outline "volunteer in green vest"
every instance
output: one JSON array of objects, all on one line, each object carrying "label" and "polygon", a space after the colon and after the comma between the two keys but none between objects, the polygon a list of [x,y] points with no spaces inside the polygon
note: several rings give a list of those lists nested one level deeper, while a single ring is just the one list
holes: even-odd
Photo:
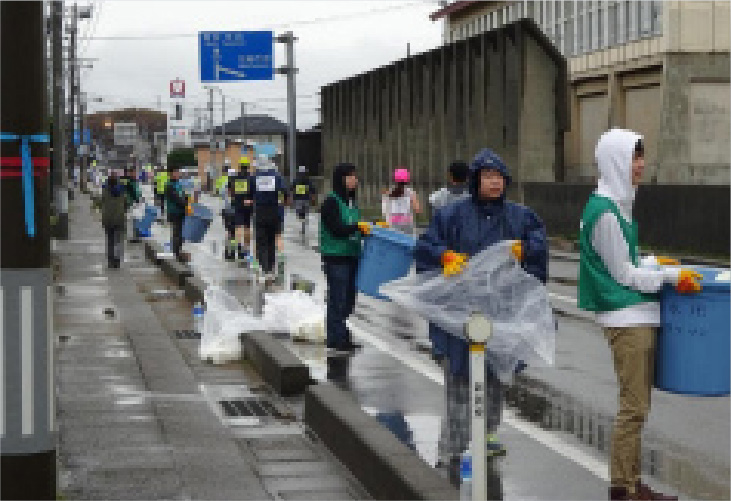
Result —
[{"label": "volunteer in green vest", "polygon": [[102,224],[106,234],[106,244],[108,264],[109,268],[119,268],[123,259],[123,245],[126,226],[126,205],[124,189],[123,185],[120,183],[116,173],[112,173],[103,187],[101,199]]},{"label": "volunteer in green vest", "polygon": [[347,317],[353,312],[356,296],[356,278],[361,248],[361,236],[370,234],[370,224],[360,222],[360,213],[355,200],[355,194],[358,182],[355,165],[342,163],[335,166],[332,183],[332,191],[323,202],[321,209],[320,240],[320,250],[327,282],[326,331],[326,345],[330,351],[351,352],[361,346],[353,342],[351,335],[345,324]]},{"label": "volunteer in green vest", "polygon": [[649,413],[654,369],[655,332],[660,323],[659,291],[665,283],[675,285],[680,292],[691,293],[700,291],[699,275],[692,271],[664,265],[677,264],[666,258],[647,257],[640,262],[637,226],[632,215],[634,198],[644,170],[644,150],[642,137],[634,132],[615,128],[602,135],[596,147],[595,156],[600,176],[597,189],[589,199],[581,219],[579,246],[580,252],[578,307],[595,313],[597,322],[601,325],[611,350],[619,387],[619,408],[614,423],[611,442],[609,499],[617,500],[634,499],[677,499],[651,490],[640,480],[641,466],[641,432]]},{"label": "volunteer in green vest", "polygon": [[164,216],[165,208],[165,193],[166,187],[168,180],[168,173],[164,168],[160,167],[157,171],[155,175],[154,182],[155,186],[154,187],[155,191],[154,196],[156,204],[160,209],[161,212]]}]

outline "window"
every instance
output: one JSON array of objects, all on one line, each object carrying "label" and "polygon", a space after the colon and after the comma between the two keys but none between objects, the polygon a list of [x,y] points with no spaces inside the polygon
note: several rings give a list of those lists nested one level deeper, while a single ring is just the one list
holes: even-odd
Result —
[{"label": "window", "polygon": [[605,17],[606,13],[602,6],[602,3],[598,3],[598,7],[596,12],[597,24],[597,45],[596,47],[599,51],[605,47],[605,40],[604,25]]},{"label": "window", "polygon": [[652,32],[652,19],[653,3],[655,2],[649,1],[639,2],[638,10],[639,20],[638,24],[640,31],[640,37],[647,37],[651,36]]},{"label": "window", "polygon": [[567,20],[565,27],[565,31],[563,39],[564,44],[564,55],[569,58],[575,54],[574,41],[574,28],[575,22],[573,16]]},{"label": "window", "polygon": [[609,48],[617,44],[617,7],[616,3],[612,1],[607,7],[606,13],[607,19],[607,26],[606,43]]},{"label": "window", "polygon": [[651,8],[651,27],[653,35],[662,35],[662,0],[653,0]]},{"label": "window", "polygon": [[487,31],[491,29],[490,27],[489,20],[489,15],[487,14],[486,13],[483,17],[483,31]]}]

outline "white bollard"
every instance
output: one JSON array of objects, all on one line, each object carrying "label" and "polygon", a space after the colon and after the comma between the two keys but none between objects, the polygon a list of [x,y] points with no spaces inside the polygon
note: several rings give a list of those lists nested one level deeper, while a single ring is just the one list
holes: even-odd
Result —
[{"label": "white bollard", "polygon": [[485,421],[485,344],[492,335],[492,322],[479,313],[473,313],[466,326],[465,331],[470,343],[469,347],[470,355],[470,383],[471,417],[472,499],[474,501],[487,499],[486,452]]}]

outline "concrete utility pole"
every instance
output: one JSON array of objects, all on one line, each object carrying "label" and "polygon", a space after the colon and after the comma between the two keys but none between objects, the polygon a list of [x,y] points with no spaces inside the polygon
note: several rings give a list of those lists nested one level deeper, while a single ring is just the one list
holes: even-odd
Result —
[{"label": "concrete utility pole", "polygon": [[45,25],[43,15],[43,3],[34,1],[0,2],[0,93],[4,102],[0,121],[0,226],[3,232],[0,247],[0,400],[0,468],[2,472],[1,499],[56,499],[56,472],[53,346],[51,328],[52,303],[50,258],[49,129],[47,98]]},{"label": "concrete utility pole", "polygon": [[295,76],[297,72],[295,65],[294,43],[297,39],[291,31],[275,39],[278,42],[286,44],[286,50],[287,66],[278,69],[278,72],[287,75],[287,98],[289,130],[288,134],[289,170],[290,183],[293,184],[296,167],[296,87]]},{"label": "concrete utility pole", "polygon": [[245,135],[246,113],[246,104],[243,100],[241,103],[241,125],[240,130],[241,134],[242,148],[246,143]]},{"label": "concrete utility pole", "polygon": [[76,109],[76,94],[77,90],[76,81],[76,41],[78,22],[78,10],[75,4],[72,10],[72,17],[70,31],[69,62],[69,112],[68,145],[68,153],[67,157],[68,165],[68,180],[73,179],[74,171],[74,167],[76,160],[76,151],[74,142],[74,138],[76,129],[76,121],[75,117]]},{"label": "concrete utility pole", "polygon": [[223,146],[221,166],[221,172],[217,174],[217,176],[222,175],[225,168],[225,162],[227,149],[226,148],[226,131],[225,108],[225,97],[222,91],[221,93],[222,111],[222,126]]},{"label": "concrete utility pole", "polygon": [[63,2],[57,0],[52,2],[52,65],[53,81],[52,85],[53,99],[53,149],[51,174],[57,220],[56,225],[56,238],[64,240],[68,239],[68,194],[66,169],[64,163],[65,137],[65,106],[63,76]]}]

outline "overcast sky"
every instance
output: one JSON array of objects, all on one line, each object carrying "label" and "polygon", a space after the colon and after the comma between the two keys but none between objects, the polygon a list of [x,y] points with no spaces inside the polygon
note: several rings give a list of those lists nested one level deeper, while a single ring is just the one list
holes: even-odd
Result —
[{"label": "overcast sky", "polygon": [[[384,65],[406,56],[408,42],[413,55],[439,46],[441,38],[441,21],[431,22],[427,15],[439,8],[436,1],[374,1],[344,0],[315,1],[187,0],[179,1],[108,0],[94,3],[94,19],[79,21],[80,56],[97,59],[82,75],[82,90],[101,97],[105,102],[89,105],[92,111],[134,106],[156,108],[159,96],[163,107],[170,106],[169,80],[179,77],[186,81],[185,115],[192,124],[194,107],[207,106],[207,93],[199,79],[197,32],[204,31],[274,30],[275,36],[291,29],[299,39],[296,43],[297,96],[312,96],[322,85]],[[286,77],[279,75],[272,81],[232,82],[218,84],[228,97],[255,103],[246,113],[268,113],[286,122]],[[297,126],[302,130],[319,122],[319,98],[303,97],[298,100]],[[189,35],[169,39],[113,40],[102,37],[154,36],[168,35]],[[284,45],[276,43],[275,48],[275,68],[285,63]],[[227,103],[226,120],[240,116],[240,103]],[[216,123],[220,122],[220,94],[217,95]]]}]

